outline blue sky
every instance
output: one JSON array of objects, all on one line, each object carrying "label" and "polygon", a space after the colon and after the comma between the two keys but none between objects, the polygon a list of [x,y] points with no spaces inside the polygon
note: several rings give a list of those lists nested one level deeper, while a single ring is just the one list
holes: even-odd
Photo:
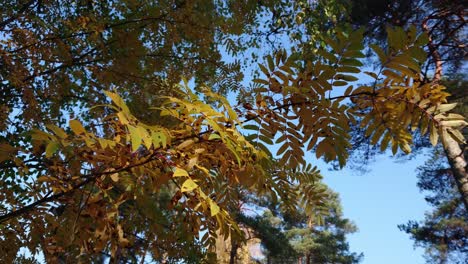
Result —
[{"label": "blue sky", "polygon": [[344,216],[355,222],[359,229],[357,233],[347,236],[352,251],[365,253],[363,264],[407,264],[423,264],[424,260],[422,256],[424,252],[421,248],[414,249],[413,242],[408,235],[397,228],[398,224],[405,223],[409,220],[419,220],[423,219],[425,211],[429,209],[422,194],[416,185],[417,179],[415,170],[417,166],[422,165],[425,160],[423,155],[409,161],[396,163],[388,154],[379,156],[376,161],[369,164],[371,171],[365,174],[358,174],[348,169],[337,171],[327,171],[327,166],[323,162],[319,162],[325,182],[335,191],[339,193],[344,211]]}]

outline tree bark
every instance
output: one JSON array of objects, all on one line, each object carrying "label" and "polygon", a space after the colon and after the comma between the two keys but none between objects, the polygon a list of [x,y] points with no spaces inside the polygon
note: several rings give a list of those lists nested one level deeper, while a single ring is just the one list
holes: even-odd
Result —
[{"label": "tree bark", "polygon": [[237,252],[238,246],[236,242],[235,241],[231,241],[231,242],[230,259],[229,264],[235,264],[236,262]]},{"label": "tree bark", "polygon": [[461,149],[459,143],[449,136],[446,137],[442,137],[442,143],[452,171],[455,180],[463,202],[466,209],[468,212],[468,175],[467,170],[468,172],[467,164],[466,160],[464,156],[464,150]]}]

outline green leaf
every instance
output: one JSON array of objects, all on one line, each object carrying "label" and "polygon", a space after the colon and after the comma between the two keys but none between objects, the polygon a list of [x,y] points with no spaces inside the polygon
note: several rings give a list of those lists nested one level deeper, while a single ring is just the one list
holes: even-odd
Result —
[{"label": "green leaf", "polygon": [[220,135],[215,133],[212,134],[211,133],[208,139],[209,140],[221,139]]},{"label": "green leaf", "polygon": [[273,72],[275,67],[274,64],[273,59],[271,55],[268,55],[267,58],[268,65],[270,72]]},{"label": "green leaf", "polygon": [[341,62],[343,65],[350,66],[356,66],[360,67],[363,66],[363,63],[359,60],[351,58],[345,58],[341,60]]},{"label": "green leaf", "polygon": [[346,86],[348,83],[345,81],[334,81],[332,85],[335,86]]},{"label": "green leaf", "polygon": [[376,73],[367,71],[364,71],[364,73],[368,75],[377,80],[378,79],[378,75]]},{"label": "green leaf", "polygon": [[255,125],[244,125],[243,128],[249,130],[253,130],[258,131],[259,129],[259,127]]},{"label": "green leaf", "polygon": [[261,70],[266,76],[270,76],[269,72],[267,68],[261,64],[259,64],[259,66]]},{"label": "green leaf", "polygon": [[424,32],[418,36],[415,42],[416,45],[421,46],[425,45],[429,42],[429,38],[427,33]]},{"label": "green leaf", "polygon": [[387,28],[389,47],[395,50],[401,50],[404,46],[406,43],[406,34],[402,28],[401,27],[397,27],[393,28],[389,26]]},{"label": "green leaf", "polygon": [[382,48],[377,45],[373,44],[368,45],[372,48],[372,49],[378,56],[381,63],[383,64],[387,61],[387,57],[385,53]]},{"label": "green leaf", "polygon": [[362,71],[359,68],[350,66],[342,66],[337,68],[337,72],[341,72],[354,73],[359,73]]},{"label": "green leaf", "polygon": [[289,145],[288,143],[284,143],[278,150],[276,154],[278,156],[280,156],[282,154],[288,149]]},{"label": "green leaf", "polygon": [[383,74],[389,78],[400,83],[404,82],[404,81],[403,77],[396,73],[390,70],[385,70],[381,73]]},{"label": "green leaf", "polygon": [[271,138],[268,137],[263,135],[259,135],[259,137],[262,141],[266,143],[266,144],[273,145],[273,140],[272,142]]},{"label": "green leaf", "polygon": [[47,159],[48,158],[52,157],[52,155],[56,153],[60,146],[60,144],[58,142],[52,141],[47,145],[45,152],[46,154]]},{"label": "green leaf", "polygon": [[348,81],[357,81],[358,79],[357,77],[350,75],[339,74],[337,75],[336,75],[335,79],[338,79]]},{"label": "green leaf", "polygon": [[331,53],[323,49],[320,49],[317,53],[321,56],[326,59],[331,63],[333,63],[337,62],[337,58]]}]

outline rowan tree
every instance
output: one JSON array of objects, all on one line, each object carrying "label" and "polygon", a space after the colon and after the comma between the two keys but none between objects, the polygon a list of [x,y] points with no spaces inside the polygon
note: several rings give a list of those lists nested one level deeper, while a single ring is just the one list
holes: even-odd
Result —
[{"label": "rowan tree", "polygon": [[[414,24],[420,32],[426,32],[429,37],[429,41],[425,48],[428,59],[423,66],[424,82],[439,82],[447,86],[452,95],[448,100],[453,103],[459,103],[453,111],[458,114],[466,116],[466,75],[464,71],[464,59],[466,55],[466,44],[464,38],[466,8],[463,1],[365,1],[353,1],[348,21],[355,25],[366,26],[367,43],[381,43],[385,40],[386,34],[385,27],[389,25],[407,27]],[[442,146],[428,150],[431,144],[427,138],[421,136],[416,132],[415,148],[417,153],[430,151],[431,157],[425,165],[418,168],[418,185],[422,191],[429,194],[426,199],[434,209],[427,213],[424,221],[411,221],[407,224],[400,226],[401,230],[409,233],[417,246],[421,246],[425,248],[428,263],[442,263],[455,262],[457,258],[461,261],[465,259],[466,247],[458,237],[463,237],[463,232],[466,220],[467,203],[466,184],[468,177],[466,173],[466,159],[467,151],[466,144],[446,143]],[[352,141],[358,146],[352,155],[353,165],[362,168],[362,157],[371,158],[379,152],[377,148],[367,145],[368,140],[357,129]],[[468,130],[461,130],[466,139]]]},{"label": "rowan tree", "polygon": [[[399,26],[407,28],[411,26],[416,26],[419,32],[425,32],[428,36],[428,41],[425,47],[427,59],[422,68],[423,82],[441,83],[446,79],[456,81],[458,72],[464,76],[464,59],[467,53],[464,38],[464,31],[466,27],[466,8],[463,1],[419,1],[397,0],[373,1],[361,0],[353,2],[348,21],[354,25],[366,27],[366,37],[368,43],[383,43],[386,36],[385,27],[390,26]],[[465,156],[465,146],[450,139],[442,141],[446,154],[465,207],[468,209],[468,181],[467,164]],[[464,87],[460,86],[460,91],[452,91],[462,96]]]},{"label": "rowan tree", "polygon": [[[242,233],[230,212],[238,204],[237,189],[243,187],[258,196],[266,195],[282,201],[284,207],[302,207],[308,215],[320,214],[325,196],[319,191],[315,175],[318,170],[304,160],[304,151],[314,150],[317,156],[344,164],[348,158],[350,125],[358,120],[373,144],[385,149],[390,145],[394,154],[400,149],[407,153],[411,151],[412,136],[409,130],[420,129],[435,144],[439,138],[464,141],[459,128],[466,125],[462,116],[448,112],[455,106],[445,102],[448,95],[440,84],[423,83],[419,68],[426,58],[421,46],[427,42],[427,36],[411,28],[406,32],[399,28],[388,28],[388,48],[372,47],[380,60],[381,68],[376,72],[364,72],[376,80],[372,86],[354,84],[362,68],[363,32],[335,31],[337,36],[324,38],[324,44],[316,50],[313,60],[305,59],[293,51],[278,50],[258,66],[263,75],[254,80],[254,88],[247,94],[254,99],[235,106],[213,85],[220,75],[222,80],[234,78],[225,64],[220,61],[219,43],[243,34],[259,21],[255,15],[261,7],[275,7],[276,0],[258,6],[254,0],[242,5],[237,3],[200,0],[147,2],[131,1],[82,1],[74,2],[32,1],[7,5],[6,17],[0,25],[4,37],[1,43],[2,61],[1,107],[3,111],[1,122],[0,180],[3,187],[0,221],[0,259],[10,263],[24,247],[34,254],[41,251],[48,262],[88,262],[108,251],[112,264],[124,259],[167,261],[193,260],[211,262],[217,237],[242,241]],[[272,155],[266,145],[279,145],[276,155]],[[278,170],[271,171],[275,157],[279,160]],[[352,106],[345,104],[345,98],[354,101]]]}]

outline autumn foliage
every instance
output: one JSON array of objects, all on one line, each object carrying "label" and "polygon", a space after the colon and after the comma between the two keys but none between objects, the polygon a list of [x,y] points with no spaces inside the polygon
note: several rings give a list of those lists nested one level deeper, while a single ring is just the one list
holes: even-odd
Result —
[{"label": "autumn foliage", "polygon": [[[51,1],[31,1],[23,6],[25,10],[10,9],[11,22],[1,24],[3,35],[0,48],[2,69],[0,135],[0,182],[2,187],[0,211],[0,260],[11,263],[22,247],[34,254],[41,251],[48,261],[88,261],[108,253],[113,260],[132,257],[179,260],[194,258],[212,262],[218,237],[242,241],[243,236],[235,217],[240,195],[247,193],[276,200],[289,211],[302,207],[309,216],[325,214],[324,202],[327,198],[318,170],[304,159],[304,151],[311,151],[328,161],[337,160],[341,166],[345,165],[350,147],[350,126],[359,124],[374,144],[394,152],[411,152],[412,130],[419,130],[436,145],[438,138],[450,137],[462,143],[465,139],[458,129],[466,124],[462,116],[448,112],[456,105],[447,103],[447,95],[443,86],[421,81],[420,66],[426,58],[422,47],[427,41],[426,35],[417,33],[415,29],[388,28],[388,48],[371,47],[380,61],[379,71],[363,72],[363,31],[350,32],[338,30],[333,37],[325,38],[325,45],[317,50],[313,60],[303,60],[296,51],[277,50],[258,66],[262,75],[252,81],[254,87],[244,93],[252,100],[228,101],[210,75],[233,80],[240,77],[225,74],[230,65],[223,63],[214,45],[241,33],[240,22],[252,23],[257,8],[233,4],[227,7],[201,1],[169,1],[158,4],[140,4],[136,1],[109,1],[108,5],[90,1],[87,5],[73,4],[56,5]],[[362,72],[374,80],[372,85],[357,85]],[[278,147],[277,153],[270,153],[270,144]]]}]

